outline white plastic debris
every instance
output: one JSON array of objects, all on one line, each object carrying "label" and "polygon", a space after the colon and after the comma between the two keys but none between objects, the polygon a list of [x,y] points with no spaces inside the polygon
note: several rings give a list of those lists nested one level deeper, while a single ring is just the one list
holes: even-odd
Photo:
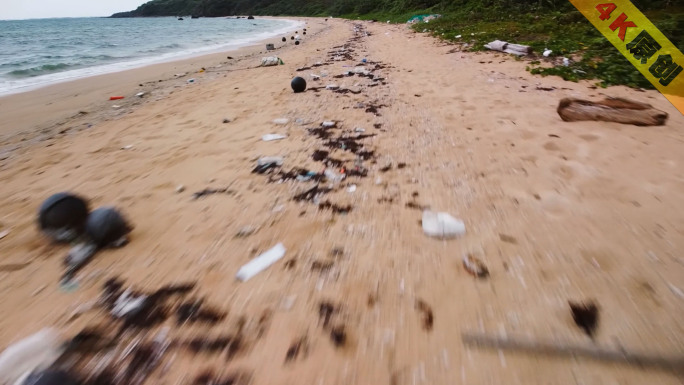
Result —
[{"label": "white plastic debris", "polygon": [[263,57],[261,62],[261,66],[275,66],[279,64],[280,62],[280,58],[276,56],[271,56],[273,57]]},{"label": "white plastic debris", "polygon": [[295,40],[300,40],[300,35],[295,35]]},{"label": "white plastic debris", "polygon": [[563,58],[563,66],[567,66],[565,67],[569,66],[570,62],[570,60],[568,58],[564,57]]},{"label": "white plastic debris", "polygon": [[445,238],[452,238],[464,235],[466,231],[464,222],[451,216],[447,213],[441,212],[436,213],[428,210],[423,212],[422,219],[422,226],[425,234],[432,237]]},{"label": "white plastic debris", "polygon": [[264,166],[268,165],[273,164],[277,166],[282,166],[284,161],[282,157],[279,157],[273,156],[271,157],[265,157],[259,158],[257,162],[257,166]]},{"label": "white plastic debris", "polygon": [[236,275],[237,279],[243,282],[247,281],[279,260],[285,255],[286,249],[282,243],[278,243],[277,245],[253,259],[251,261],[240,268]]},{"label": "white plastic debris", "polygon": [[142,98],[146,93],[144,92],[140,92],[136,94],[137,97]]},{"label": "white plastic debris", "polygon": [[332,121],[325,121],[322,123],[322,127],[329,128],[337,127],[336,126],[336,122]]},{"label": "white plastic debris", "polygon": [[334,171],[330,169],[326,169],[325,171],[324,169],[324,176],[331,182],[340,182],[345,179],[346,175],[347,174],[339,174]]},{"label": "white plastic debris", "polygon": [[358,133],[362,133],[366,131],[364,130],[366,129],[358,127],[353,130]]},{"label": "white plastic debris", "polygon": [[542,55],[545,57],[548,57],[553,51],[547,48],[546,47]]},{"label": "white plastic debris", "polygon": [[456,35],[455,38],[460,38],[463,36],[461,35]]},{"label": "white plastic debris", "polygon": [[273,120],[273,124],[280,125],[284,125],[288,124],[290,120],[287,118],[278,118]]},{"label": "white plastic debris", "polygon": [[111,314],[116,317],[119,318],[125,317],[128,314],[140,308],[144,303],[148,296],[142,295],[138,297],[134,297],[131,293],[129,288],[116,299],[113,309],[111,310]]},{"label": "white plastic debris", "polygon": [[310,77],[314,80],[319,80],[320,78],[320,76],[316,74],[310,74]]},{"label": "white plastic debris", "polygon": [[339,86],[335,84],[328,84],[326,87],[327,90],[335,90],[339,89]]},{"label": "white plastic debris", "polygon": [[46,328],[7,347],[0,355],[0,384],[9,384],[22,383],[28,375],[34,371],[45,369],[54,363],[63,352],[63,345],[58,332],[54,329]]},{"label": "white plastic debris", "polygon": [[350,185],[347,189],[348,192],[351,193],[355,192],[357,190],[357,186],[355,185]]},{"label": "white plastic debris", "polygon": [[268,141],[272,141],[279,140],[287,138],[287,136],[286,135],[276,134],[267,134],[262,136],[262,140],[268,142]]}]

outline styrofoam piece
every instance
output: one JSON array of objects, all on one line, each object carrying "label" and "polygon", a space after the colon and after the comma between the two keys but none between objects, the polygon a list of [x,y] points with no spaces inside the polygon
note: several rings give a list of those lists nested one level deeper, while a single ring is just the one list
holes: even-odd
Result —
[{"label": "styrofoam piece", "polygon": [[270,141],[279,140],[287,138],[287,136],[286,135],[276,134],[267,134],[262,136],[262,140],[267,142]]},{"label": "styrofoam piece", "polygon": [[284,125],[289,123],[289,119],[287,118],[278,118],[273,120],[273,123],[279,125]]},{"label": "styrofoam piece", "polygon": [[253,259],[249,262],[240,268],[236,275],[237,279],[244,282],[250,279],[273,264],[274,263],[279,260],[285,255],[286,249],[282,243],[278,243],[277,245]]},{"label": "styrofoam piece", "polygon": [[63,352],[62,342],[58,332],[54,329],[50,328],[45,328],[36,333],[17,342],[7,347],[0,355],[0,384],[8,384],[21,383],[19,380],[26,377],[32,372],[38,370],[42,370],[53,364]]},{"label": "styrofoam piece", "polygon": [[447,213],[441,212],[437,213],[427,210],[423,212],[422,219],[422,226],[425,234],[432,237],[445,238],[453,238],[464,235],[466,231],[464,222],[451,216]]}]

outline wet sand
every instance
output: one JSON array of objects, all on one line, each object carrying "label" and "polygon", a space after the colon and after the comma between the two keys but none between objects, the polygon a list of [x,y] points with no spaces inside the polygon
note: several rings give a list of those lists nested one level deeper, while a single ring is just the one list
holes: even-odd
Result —
[{"label": "wet sand", "polygon": [[[576,358],[562,358],[465,347],[460,334],[467,331],[668,355],[684,354],[684,260],[679,252],[684,246],[684,177],[682,173],[684,117],[660,93],[617,87],[597,90],[590,82],[574,83],[529,75],[523,63],[498,53],[466,53],[400,25],[308,19],[321,32],[276,52],[286,65],[255,69],[264,53],[219,55],[74,82],[0,99],[2,121],[0,232],[9,231],[0,241],[0,348],[47,326],[58,327],[67,338],[90,325],[117,325],[98,307],[73,318],[74,308],[97,298],[106,279],[117,276],[139,289],[150,291],[171,283],[198,281],[192,296],[228,313],[217,325],[176,326],[172,317],[165,321],[173,337],[242,335],[242,345],[233,355],[172,351],[145,383],[192,383],[201,372],[246,373],[254,384],[608,384],[680,384],[681,378],[671,372]],[[58,284],[68,246],[50,244],[36,231],[35,216],[42,199],[66,189],[90,198],[92,208],[114,203],[135,225],[129,246],[102,252],[78,274],[79,289],[65,293]],[[664,127],[641,127],[602,122],[563,122],[555,111],[560,99],[568,96],[595,99],[613,95],[649,103],[671,115]],[[423,235],[420,210],[428,207],[463,219],[468,233],[459,239],[437,240]],[[567,300],[598,302],[601,316],[594,343],[573,323]],[[234,279],[239,267],[281,241],[288,250],[284,258],[245,283]],[[317,183],[292,179],[302,169],[322,173],[326,163],[335,173],[344,168],[348,176],[339,183],[321,181],[317,198],[307,194]],[[283,174],[253,174],[257,158],[264,156],[283,156]],[[490,277],[478,280],[464,270],[462,260],[468,254],[486,263]],[[364,57],[373,76],[338,76],[356,67]],[[295,95],[288,84],[295,75],[306,77],[309,90]],[[272,133],[288,135],[284,140],[264,142],[261,137]],[[193,194],[208,189],[226,191],[194,199]],[[320,130],[321,121],[337,121],[337,128]],[[257,228],[253,235],[235,237],[246,226]],[[122,101],[106,101],[114,93],[128,96]],[[299,341],[301,348],[292,360],[286,358]],[[278,117],[290,119],[284,126],[272,123]],[[137,333],[128,333],[120,342],[123,346]],[[142,89],[149,93],[140,100],[133,96]],[[334,82],[342,92],[324,89]],[[176,80],[174,73],[194,72]]]}]

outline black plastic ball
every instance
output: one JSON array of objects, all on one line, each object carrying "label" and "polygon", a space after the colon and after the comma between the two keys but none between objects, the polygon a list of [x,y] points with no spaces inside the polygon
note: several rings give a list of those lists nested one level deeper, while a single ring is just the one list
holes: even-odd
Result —
[{"label": "black plastic ball", "polygon": [[86,224],[86,233],[89,238],[100,247],[105,247],[117,241],[129,233],[132,229],[119,211],[112,207],[103,207],[92,211],[88,217]]},{"label": "black plastic ball", "polygon": [[284,42],[288,41],[287,40],[286,37],[283,37],[282,40]]},{"label": "black plastic ball", "polygon": [[307,84],[306,83],[305,79],[301,77],[296,77],[291,81],[291,86],[294,92],[297,93],[304,92],[306,89]]},{"label": "black plastic ball", "polygon": [[300,43],[300,41],[295,41],[295,45],[299,45]]},{"label": "black plastic ball", "polygon": [[67,192],[60,192],[49,197],[42,203],[39,209],[39,216],[38,220],[40,229],[57,241],[70,241],[82,232],[89,212],[88,204],[85,199]]},{"label": "black plastic ball", "polygon": [[291,40],[294,40],[296,38],[293,36],[291,36]]}]

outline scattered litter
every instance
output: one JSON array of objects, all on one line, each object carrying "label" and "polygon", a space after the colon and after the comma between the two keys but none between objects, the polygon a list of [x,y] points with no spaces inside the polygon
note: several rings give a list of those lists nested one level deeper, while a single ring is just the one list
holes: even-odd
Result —
[{"label": "scattered litter", "polygon": [[124,96],[112,96],[108,99],[111,101],[115,100],[119,100],[124,99]]},{"label": "scattered litter", "polygon": [[123,106],[119,105],[112,105],[112,108],[115,109],[119,109]]},{"label": "scattered litter", "polygon": [[486,278],[490,275],[487,267],[482,261],[477,258],[470,255],[466,255],[463,259],[463,265],[465,270],[470,274],[477,278]]},{"label": "scattered litter", "polygon": [[562,62],[564,64],[562,65],[566,67],[570,65],[570,60],[568,59],[569,58],[563,57]]},{"label": "scattered litter", "polygon": [[667,284],[671,291],[677,296],[681,299],[684,299],[684,291],[680,289],[674,285],[668,282],[667,283]]},{"label": "scattered litter", "polygon": [[26,377],[33,372],[43,370],[50,366],[59,358],[63,351],[64,347],[57,331],[53,329],[42,329],[42,330],[15,343],[7,347],[0,355],[0,383],[5,384],[23,384]]},{"label": "scattered litter", "polygon": [[325,121],[322,123],[322,127],[327,128],[332,128],[336,127],[337,123],[333,121]]},{"label": "scattered litter", "polygon": [[176,77],[183,77],[187,75],[187,72],[183,72],[185,73],[180,73],[173,75]]},{"label": "scattered litter", "polygon": [[335,84],[330,84],[326,86],[326,89],[329,90],[335,90],[339,89],[339,86]]},{"label": "scattered litter", "polygon": [[186,81],[189,83],[194,83],[195,81],[195,79],[193,78],[191,78]]},{"label": "scattered litter", "polygon": [[262,58],[261,65],[262,66],[271,66],[282,65],[284,64],[282,60],[278,57],[277,56],[273,56],[271,57],[266,57]]},{"label": "scattered litter", "polygon": [[271,50],[275,50],[275,48],[274,44],[270,43],[268,44],[266,44],[266,50],[270,51]]},{"label": "scattered litter", "polygon": [[548,57],[553,51],[547,48],[546,47],[542,55],[545,57]]},{"label": "scattered litter", "polygon": [[82,234],[89,212],[88,202],[85,199],[73,194],[66,192],[61,192],[52,195],[45,200],[40,206],[38,216],[38,223],[41,231],[52,240],[56,242],[71,242]]},{"label": "scattered litter", "polygon": [[455,38],[460,38],[463,36],[459,34],[460,35],[456,35]]},{"label": "scattered litter", "polygon": [[273,157],[263,157],[258,159],[256,168],[251,172],[262,174],[268,170],[277,167],[281,167],[284,161],[282,157],[271,156]]},{"label": "scattered litter", "polygon": [[226,187],[227,188],[223,188],[217,189],[207,188],[198,192],[193,193],[193,199],[196,200],[200,198],[205,196],[217,194],[221,194],[234,195],[235,191],[230,189]]},{"label": "scattered litter", "polygon": [[296,180],[302,182],[308,181],[317,176],[319,174],[313,171],[309,171],[304,174],[297,175]]},{"label": "scattered litter", "polygon": [[355,185],[350,185],[347,189],[348,192],[351,193],[355,192],[357,190],[357,186]]},{"label": "scattered litter", "polygon": [[133,148],[135,146],[131,145],[128,145],[124,146],[120,149],[124,150],[128,150]]},{"label": "scattered litter", "polygon": [[262,140],[268,142],[268,141],[272,141],[279,140],[287,138],[287,136],[286,135],[276,134],[267,134],[262,136]]},{"label": "scattered litter", "polygon": [[620,98],[607,98],[602,101],[596,102],[572,98],[563,98],[558,105],[557,112],[564,121],[584,121],[588,120],[599,121],[605,121],[642,126],[657,126],[664,125],[669,115],[665,112],[654,108],[649,104],[643,103]]},{"label": "scattered litter", "polygon": [[569,306],[570,306],[574,322],[581,328],[582,328],[589,337],[593,339],[599,320],[599,312],[598,307],[592,300],[585,303],[578,303],[569,301]]},{"label": "scattered litter", "polygon": [[417,299],[415,303],[415,309],[422,313],[422,326],[424,330],[429,331],[433,330],[434,320],[434,314],[432,309],[430,305],[421,299]]},{"label": "scattered litter", "polygon": [[354,129],[354,131],[360,133],[365,132],[365,129],[363,128],[358,127]]},{"label": "scattered litter", "polygon": [[335,171],[328,169],[327,168],[324,172],[325,177],[331,182],[335,183],[340,182],[345,179],[346,175],[343,173],[336,173]]},{"label": "scattered litter", "polygon": [[282,258],[285,254],[286,250],[282,243],[278,243],[276,246],[253,259],[248,263],[241,267],[236,275],[237,279],[243,282],[248,280]]},{"label": "scattered litter", "polygon": [[407,22],[407,24],[415,24],[421,22],[429,23],[432,19],[433,20],[440,18],[442,16],[439,14],[424,14],[422,15],[416,15],[410,18]]},{"label": "scattered litter", "polygon": [[505,42],[505,41],[496,40],[483,46],[486,48],[497,51],[504,52],[516,55],[521,56],[529,54],[532,50],[530,46],[514,44]]},{"label": "scattered litter", "polygon": [[144,92],[140,92],[135,95],[140,98],[141,98],[147,94]]},{"label": "scattered litter", "polygon": [[273,120],[273,124],[280,125],[284,125],[288,124],[290,120],[287,118],[278,118]]},{"label": "scattered litter", "polygon": [[185,187],[184,185],[178,185],[175,190],[177,192],[175,193],[180,193],[184,192],[186,188]]},{"label": "scattered litter", "polygon": [[445,238],[452,238],[464,235],[466,231],[464,222],[453,217],[447,213],[441,212],[436,213],[428,210],[423,212],[422,219],[422,226],[425,234],[432,237]]},{"label": "scattered litter", "polygon": [[239,230],[235,236],[235,238],[245,238],[253,234],[257,231],[257,227],[255,226],[248,225],[243,227]]}]

